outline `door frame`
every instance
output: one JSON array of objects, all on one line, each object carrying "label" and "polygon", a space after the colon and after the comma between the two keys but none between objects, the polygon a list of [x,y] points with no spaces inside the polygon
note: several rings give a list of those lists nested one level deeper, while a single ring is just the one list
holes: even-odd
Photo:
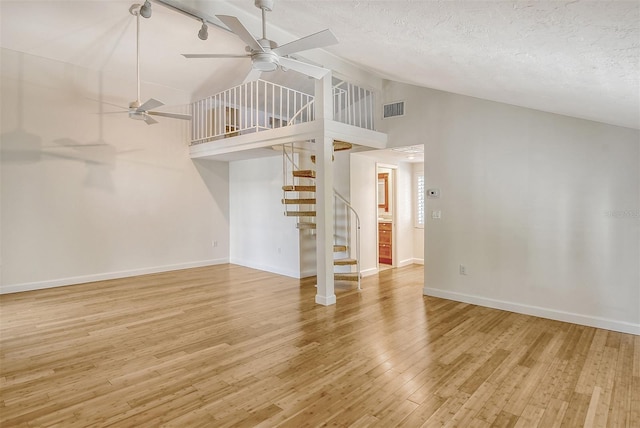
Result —
[{"label": "door frame", "polygon": [[[380,168],[390,169],[391,186],[389,186],[388,192],[391,196],[391,203],[386,201],[391,211],[392,237],[391,241],[392,249],[392,262],[391,266],[394,268],[397,267],[397,241],[397,234],[396,229],[397,217],[397,174],[398,164],[391,164],[377,161],[375,171],[376,206],[375,205],[376,219],[376,266],[379,272],[380,265],[379,256],[379,246],[378,211],[380,203],[377,190],[378,188],[378,174],[381,173]],[[382,171],[383,174],[388,171]]]}]

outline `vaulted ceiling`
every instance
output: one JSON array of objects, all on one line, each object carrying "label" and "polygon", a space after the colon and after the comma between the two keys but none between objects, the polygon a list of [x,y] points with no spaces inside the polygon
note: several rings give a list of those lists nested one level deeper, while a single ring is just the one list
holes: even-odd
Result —
[{"label": "vaulted ceiling", "polygon": [[[329,27],[340,40],[340,44],[307,55],[317,63],[339,57],[380,77],[455,93],[628,127],[640,128],[640,1],[466,1],[382,0],[376,1],[276,0],[274,10],[267,15],[269,35],[280,44]],[[135,24],[127,9],[134,2],[111,1],[4,1],[0,2],[2,47],[111,73],[135,76]],[[142,22],[142,80],[200,94],[220,90],[240,82],[250,65],[246,59],[186,60],[179,53],[242,53],[245,45],[231,33],[213,27],[206,43],[197,38],[199,23],[153,2],[153,17]],[[260,13],[251,0],[220,1],[172,0],[207,15],[226,14],[237,15],[254,34],[260,34]],[[290,71],[275,78],[305,84],[305,80]]]}]

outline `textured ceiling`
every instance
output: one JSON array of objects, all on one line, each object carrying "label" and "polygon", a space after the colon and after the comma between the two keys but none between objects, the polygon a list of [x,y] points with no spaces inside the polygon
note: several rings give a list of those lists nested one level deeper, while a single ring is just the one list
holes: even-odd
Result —
[{"label": "textured ceiling", "polygon": [[[295,34],[306,34],[312,29],[330,27],[342,42],[326,50],[390,79],[476,97],[635,128],[640,126],[640,1],[417,1],[413,0],[389,1],[294,1],[278,0],[269,18],[270,22]],[[237,2],[249,11],[252,1]]]},{"label": "textured ceiling", "polygon": [[[275,40],[281,43],[330,27],[340,40],[340,44],[327,48],[327,52],[364,68],[381,77],[471,96],[634,128],[640,128],[640,1],[370,1],[276,0],[274,11],[268,14],[269,29]],[[135,77],[135,28],[127,7],[132,3],[114,0],[102,1],[4,1],[0,2],[2,47],[119,75]],[[228,32],[213,28],[206,43],[197,39],[198,22],[154,3],[153,17],[142,21],[142,81],[178,88],[200,96],[240,83],[249,66],[247,60],[185,60],[179,53],[239,53],[245,45]],[[253,6],[253,0],[218,1],[196,0],[174,0],[210,14],[236,14],[255,34],[259,33],[259,10]],[[289,71],[286,77],[274,76],[284,82],[293,79],[302,82],[299,76]]]}]

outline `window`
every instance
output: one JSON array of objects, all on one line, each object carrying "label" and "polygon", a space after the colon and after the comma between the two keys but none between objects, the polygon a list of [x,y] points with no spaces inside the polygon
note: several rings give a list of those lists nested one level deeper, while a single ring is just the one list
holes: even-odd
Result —
[{"label": "window", "polygon": [[415,228],[424,228],[425,220],[425,186],[424,173],[417,173],[415,182],[416,196],[416,203]]}]

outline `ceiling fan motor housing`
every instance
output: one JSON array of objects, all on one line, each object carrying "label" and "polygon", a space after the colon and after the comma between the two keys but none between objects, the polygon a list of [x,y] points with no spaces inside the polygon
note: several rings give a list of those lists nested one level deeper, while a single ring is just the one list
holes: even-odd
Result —
[{"label": "ceiling fan motor housing", "polygon": [[276,70],[279,64],[279,56],[270,50],[274,49],[277,45],[276,43],[267,39],[261,39],[257,41],[263,48],[264,52],[257,51],[253,51],[251,56],[252,62],[252,67],[263,72],[268,72]]}]

